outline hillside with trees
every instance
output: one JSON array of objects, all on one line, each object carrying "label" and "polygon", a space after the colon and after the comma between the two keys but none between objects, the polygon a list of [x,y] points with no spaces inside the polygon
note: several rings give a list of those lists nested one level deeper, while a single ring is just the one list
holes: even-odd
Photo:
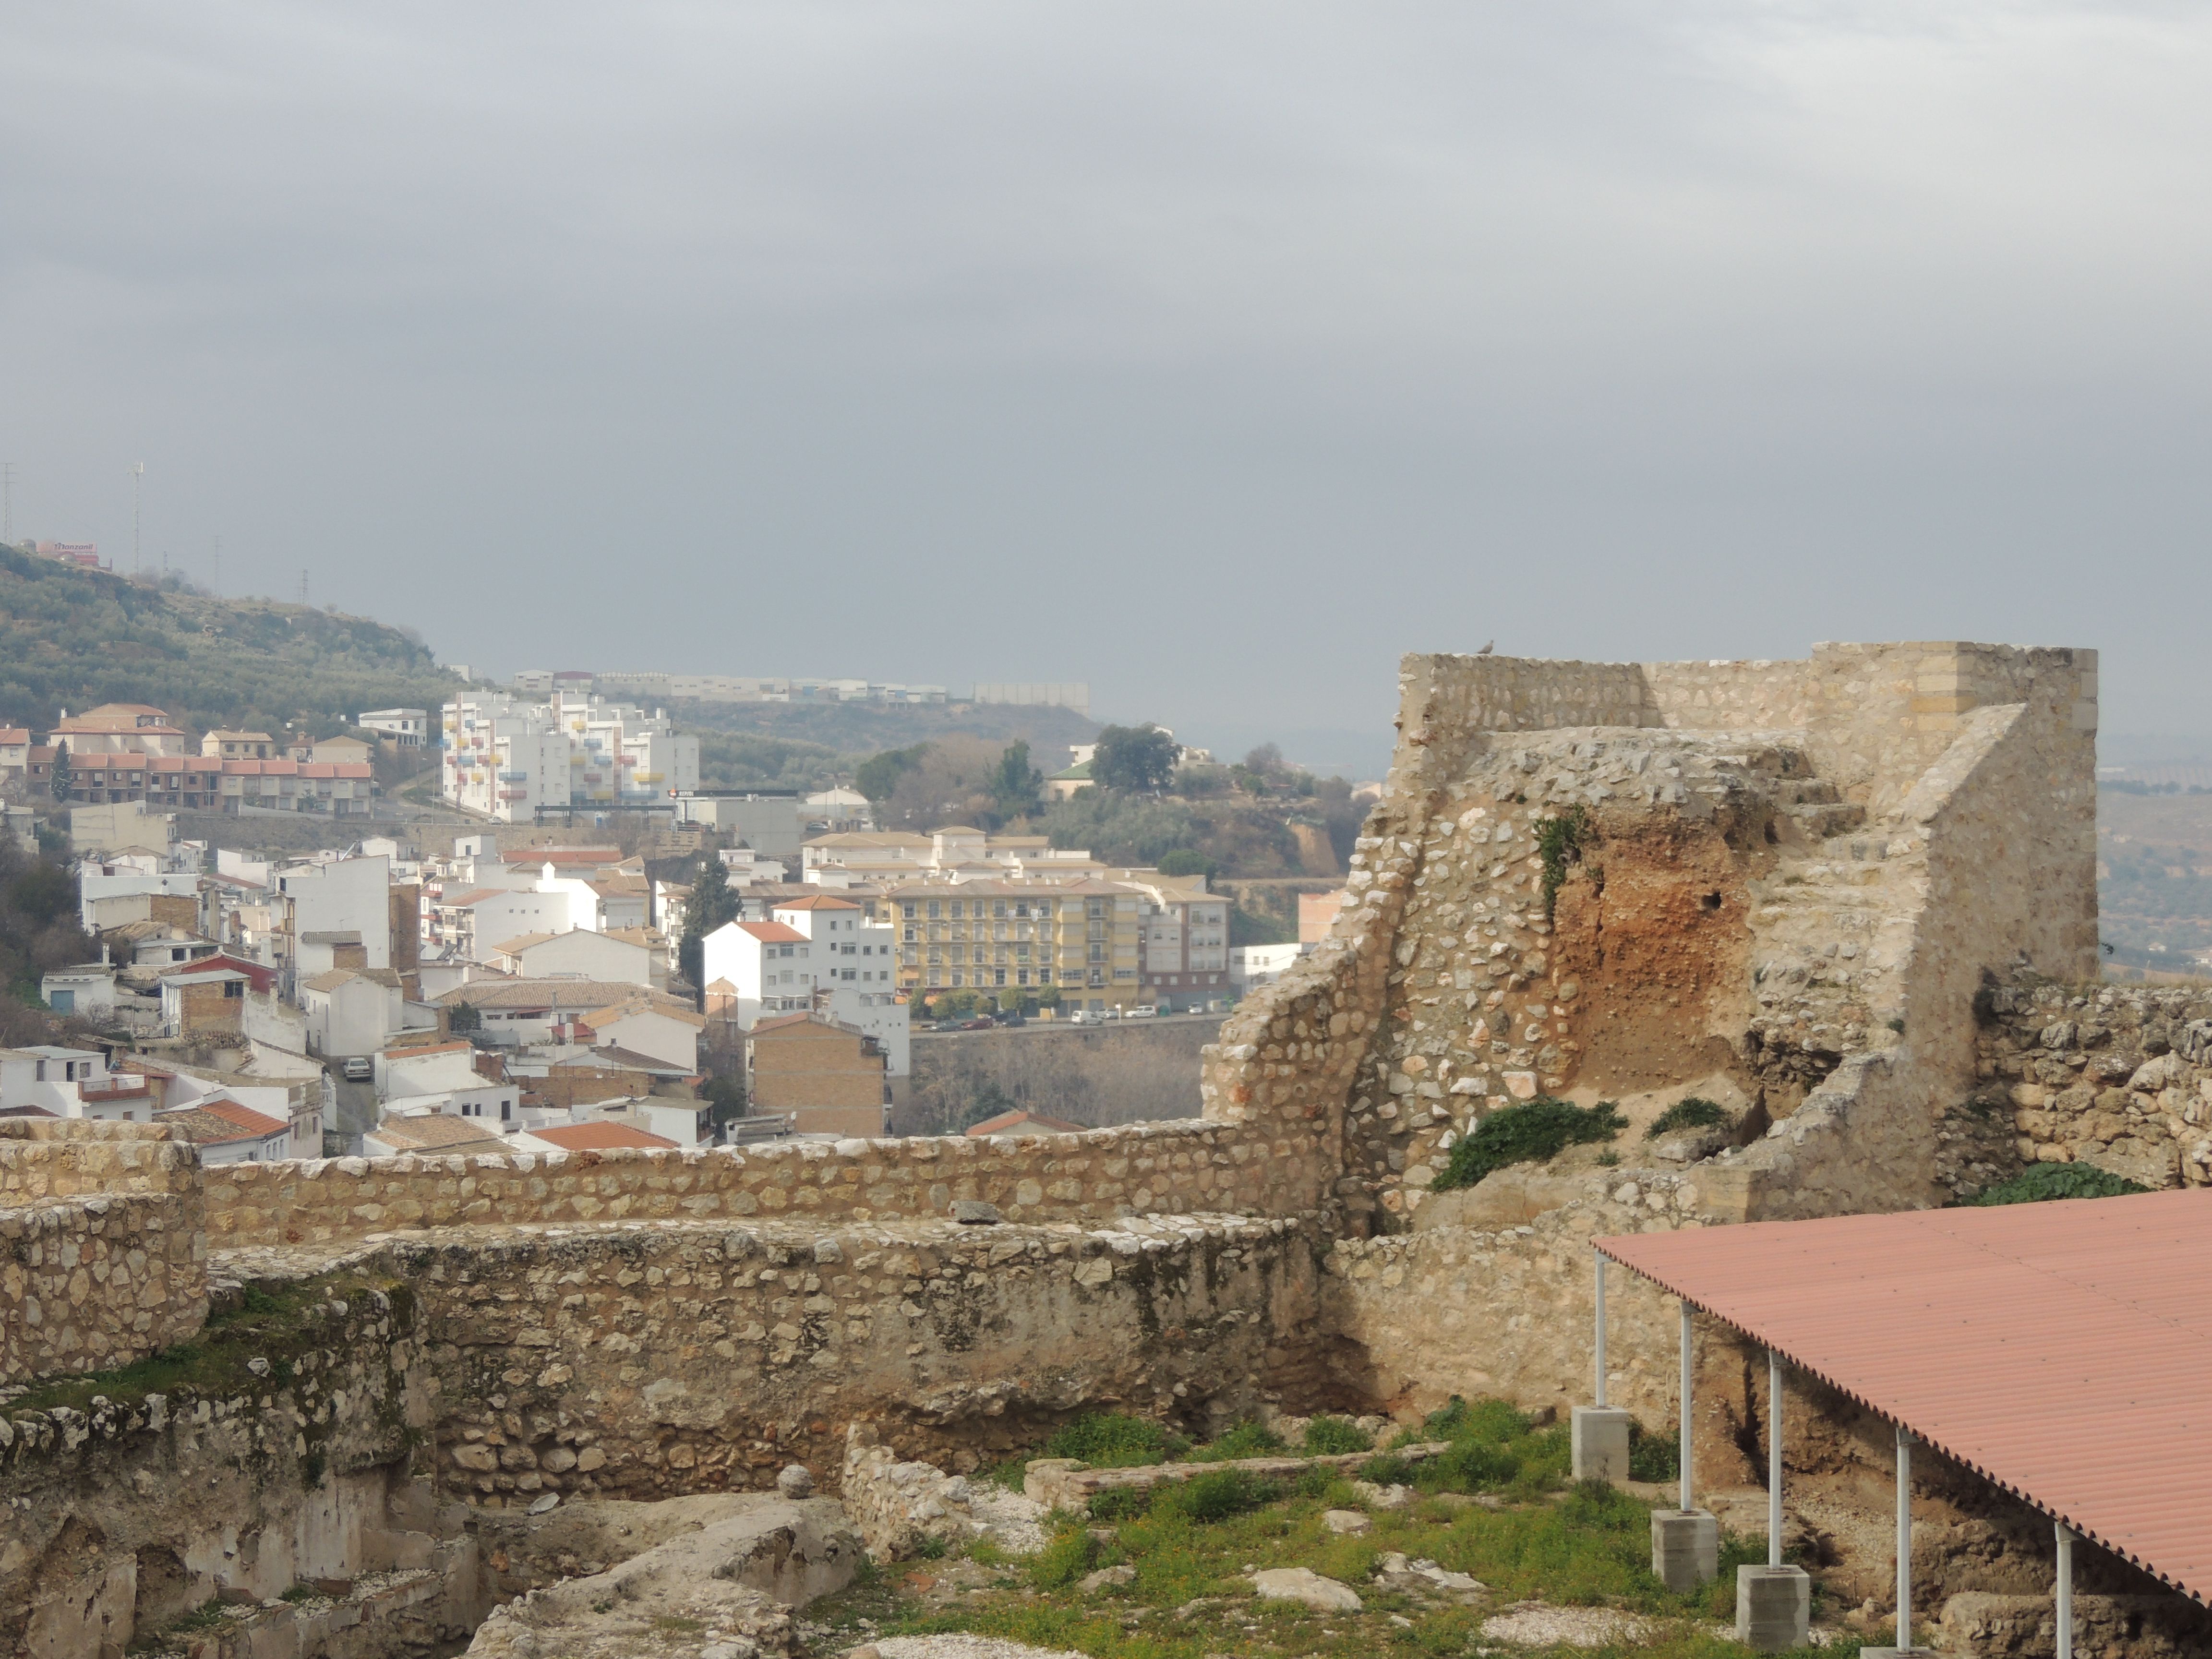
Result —
[{"label": "hillside with trees", "polygon": [[0,723],[51,725],[65,708],[76,712],[105,702],[152,703],[191,727],[234,726],[277,730],[294,721],[317,736],[333,734],[362,708],[398,706],[438,708],[459,684],[410,630],[314,608],[257,599],[213,597],[174,576],[158,583],[85,569],[0,544]]},{"label": "hillside with trees", "polygon": [[1319,779],[1285,764],[1275,744],[1261,745],[1233,765],[1183,764],[1173,740],[1155,726],[1107,726],[1099,732],[1091,771],[1097,782],[1063,800],[1042,799],[1043,779],[1024,743],[997,744],[973,736],[952,737],[878,753],[854,769],[855,787],[873,803],[882,829],[920,834],[957,823],[991,831],[1046,835],[1056,848],[1086,849],[1108,864],[1156,866],[1170,875],[1203,874],[1240,898],[1231,925],[1237,943],[1262,943],[1295,935],[1295,921],[1262,902],[1251,884],[1318,884],[1341,874],[1370,802],[1340,778]]}]

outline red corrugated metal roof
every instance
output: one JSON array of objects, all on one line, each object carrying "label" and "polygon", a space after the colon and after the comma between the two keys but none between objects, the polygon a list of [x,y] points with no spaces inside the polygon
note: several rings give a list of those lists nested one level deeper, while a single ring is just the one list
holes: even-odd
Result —
[{"label": "red corrugated metal roof", "polygon": [[2125,1197],[1729,1226],[1596,1239],[1597,1249],[1907,1429],[1935,1448],[2198,1601],[2212,1604],[2212,1303],[2198,1277],[2212,1252],[2212,1191],[2196,1189]]}]

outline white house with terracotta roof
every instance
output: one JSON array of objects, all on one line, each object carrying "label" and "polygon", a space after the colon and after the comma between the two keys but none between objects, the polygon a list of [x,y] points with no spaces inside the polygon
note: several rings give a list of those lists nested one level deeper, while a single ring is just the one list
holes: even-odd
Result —
[{"label": "white house with terracotta roof", "polygon": [[502,1154],[511,1150],[511,1141],[482,1120],[432,1112],[388,1115],[363,1135],[363,1154],[372,1158],[411,1155],[428,1156]]},{"label": "white house with terracotta roof", "polygon": [[48,735],[49,744],[66,743],[74,764],[105,756],[183,757],[190,752],[189,734],[172,723],[165,710],[146,705],[108,703],[59,720]]},{"label": "white house with terracotta roof", "polygon": [[676,1150],[677,1141],[633,1126],[614,1122],[589,1122],[561,1126],[552,1125],[519,1133],[513,1139],[517,1151],[569,1154],[622,1150],[655,1151]]},{"label": "white house with terracotta roof", "polygon": [[726,981],[733,990],[720,1002],[747,1032],[762,1016],[819,1010],[874,1038],[884,1050],[891,1076],[906,1076],[908,1067],[907,1009],[897,999],[895,928],[869,918],[860,903],[824,893],[773,902],[768,921],[729,922],[704,940],[702,973],[709,984]]},{"label": "white house with terracotta roof", "polygon": [[646,993],[629,996],[584,1014],[583,1022],[592,1034],[593,1048],[611,1048],[661,1064],[696,1073],[699,1041],[706,1019],[672,998]]},{"label": "white house with terracotta roof", "polygon": [[292,1130],[290,1124],[217,1095],[197,1104],[156,1114],[155,1123],[180,1131],[197,1148],[202,1165],[284,1161],[291,1157]]}]

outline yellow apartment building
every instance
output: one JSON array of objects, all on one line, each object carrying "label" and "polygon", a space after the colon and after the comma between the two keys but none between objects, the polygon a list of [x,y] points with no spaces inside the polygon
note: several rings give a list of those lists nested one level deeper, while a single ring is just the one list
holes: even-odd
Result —
[{"label": "yellow apartment building", "polygon": [[970,988],[993,993],[1006,988],[1058,988],[1064,1008],[1098,1011],[1144,1000],[1141,969],[1144,892],[1121,884],[1087,879],[1057,884],[1011,882],[918,883],[896,886],[881,901],[898,930],[900,986],[907,992]]}]

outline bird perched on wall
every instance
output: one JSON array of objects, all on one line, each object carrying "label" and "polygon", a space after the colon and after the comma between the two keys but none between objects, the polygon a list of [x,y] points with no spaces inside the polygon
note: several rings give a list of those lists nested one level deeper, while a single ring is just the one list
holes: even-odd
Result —
[{"label": "bird perched on wall", "polygon": [[1475,654],[1486,656],[1492,653],[1494,644],[1494,640],[1486,643]]}]

